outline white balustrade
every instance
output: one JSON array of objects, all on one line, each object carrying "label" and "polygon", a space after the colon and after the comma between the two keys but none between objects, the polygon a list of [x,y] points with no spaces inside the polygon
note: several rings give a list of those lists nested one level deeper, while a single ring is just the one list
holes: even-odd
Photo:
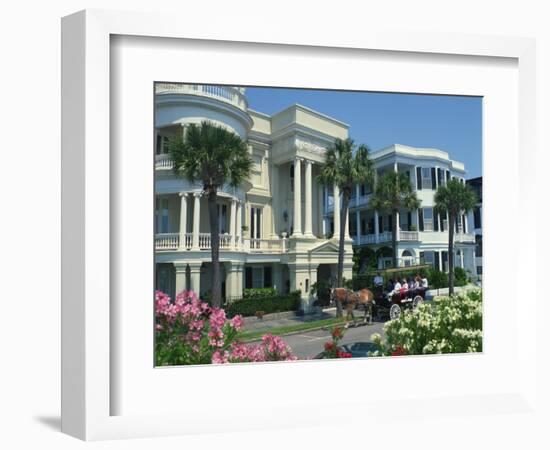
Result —
[{"label": "white balustrade", "polygon": [[417,231],[406,231],[400,230],[399,233],[399,240],[402,241],[418,241],[419,239],[419,235]]},{"label": "white balustrade", "polygon": [[179,245],[179,233],[164,233],[160,234],[155,234],[155,248],[160,250],[161,249],[165,250],[168,249],[177,249]]},{"label": "white balustrade", "polygon": [[242,92],[238,89],[230,86],[206,85],[170,83],[156,83],[156,95],[179,94],[197,95],[201,96],[214,98],[233,105],[242,110],[246,110],[248,105],[246,98]]},{"label": "white balustrade", "polygon": [[155,156],[155,168],[160,169],[172,169],[173,167],[173,162],[169,154],[160,154]]},{"label": "white balustrade", "polygon": [[284,239],[268,239],[256,238],[254,239],[245,239],[245,250],[251,253],[281,253],[287,251],[286,240]]}]

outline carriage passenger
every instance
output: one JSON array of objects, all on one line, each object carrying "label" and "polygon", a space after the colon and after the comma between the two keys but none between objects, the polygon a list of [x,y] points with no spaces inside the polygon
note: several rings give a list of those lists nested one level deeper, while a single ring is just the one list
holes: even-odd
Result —
[{"label": "carriage passenger", "polygon": [[401,290],[400,288],[401,293],[406,293],[408,291],[409,287],[408,283],[407,282],[406,278],[404,278],[402,279]]},{"label": "carriage passenger", "polygon": [[426,277],[427,276],[423,276],[421,280],[421,287],[427,289],[428,287],[428,281]]}]

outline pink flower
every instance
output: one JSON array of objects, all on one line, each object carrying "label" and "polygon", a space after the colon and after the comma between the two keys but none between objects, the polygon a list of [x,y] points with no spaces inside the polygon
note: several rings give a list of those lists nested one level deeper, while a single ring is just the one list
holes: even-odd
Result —
[{"label": "pink flower", "polygon": [[241,330],[244,325],[244,321],[242,317],[243,316],[237,315],[230,320],[230,324],[234,329],[238,331]]},{"label": "pink flower", "polygon": [[223,364],[228,362],[228,351],[216,350],[212,355],[212,363],[215,364]]}]

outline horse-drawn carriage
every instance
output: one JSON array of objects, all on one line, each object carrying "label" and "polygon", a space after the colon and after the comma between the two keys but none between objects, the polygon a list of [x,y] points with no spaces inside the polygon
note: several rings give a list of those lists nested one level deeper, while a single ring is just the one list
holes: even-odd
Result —
[{"label": "horse-drawn carriage", "polygon": [[416,309],[425,299],[426,291],[427,289],[422,287],[410,289],[402,289],[397,292],[384,292],[382,287],[378,287],[373,290],[374,298],[373,312],[375,316],[379,316],[383,314],[388,314],[391,320],[398,318],[401,314],[402,310],[407,309]]},{"label": "horse-drawn carriage", "polygon": [[402,310],[407,309],[415,309],[424,301],[427,289],[422,287],[410,289],[402,289],[396,292],[385,293],[382,287],[378,287],[372,290],[368,289],[362,289],[358,291],[354,291],[346,288],[335,288],[331,289],[330,300],[331,304],[338,302],[347,312],[347,319],[351,318],[355,324],[356,322],[353,310],[359,307],[363,308],[365,312],[363,320],[364,323],[371,322],[374,315],[375,316],[389,315],[390,320],[397,319],[401,314]]}]

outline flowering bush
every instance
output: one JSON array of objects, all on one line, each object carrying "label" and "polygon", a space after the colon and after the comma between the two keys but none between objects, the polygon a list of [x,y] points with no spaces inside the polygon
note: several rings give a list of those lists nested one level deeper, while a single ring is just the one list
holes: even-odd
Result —
[{"label": "flowering bush", "polygon": [[343,338],[344,334],[344,328],[337,326],[331,330],[331,334],[332,340],[325,343],[324,346],[324,350],[322,354],[322,358],[349,358],[352,356],[351,353],[346,352],[338,345],[339,341]]},{"label": "flowering bush", "polygon": [[462,353],[482,351],[482,293],[480,289],[464,295],[435,298],[433,306],[427,303],[422,304],[414,311],[406,311],[397,319],[386,323],[384,327],[386,338],[385,343],[379,334],[373,334],[370,339],[378,346],[378,350],[370,355],[375,356],[390,355],[395,356],[418,354]]},{"label": "flowering bush", "polygon": [[234,342],[228,350],[216,350],[213,355],[212,362],[219,364],[223,363],[250,362],[281,361],[290,361],[298,359],[292,353],[291,348],[286,344],[282,338],[268,334],[262,337],[261,343],[257,345],[249,345],[238,342]]},{"label": "flowering bush", "polygon": [[243,319],[238,314],[228,321],[224,309],[210,307],[207,303],[200,301],[193,291],[184,291],[178,294],[174,302],[163,292],[157,291],[155,296],[156,334],[155,348],[157,365],[179,365],[236,362],[251,362],[291,360],[295,359],[290,349],[281,338],[265,334],[260,345],[246,345],[238,341],[238,332],[243,328]]}]

